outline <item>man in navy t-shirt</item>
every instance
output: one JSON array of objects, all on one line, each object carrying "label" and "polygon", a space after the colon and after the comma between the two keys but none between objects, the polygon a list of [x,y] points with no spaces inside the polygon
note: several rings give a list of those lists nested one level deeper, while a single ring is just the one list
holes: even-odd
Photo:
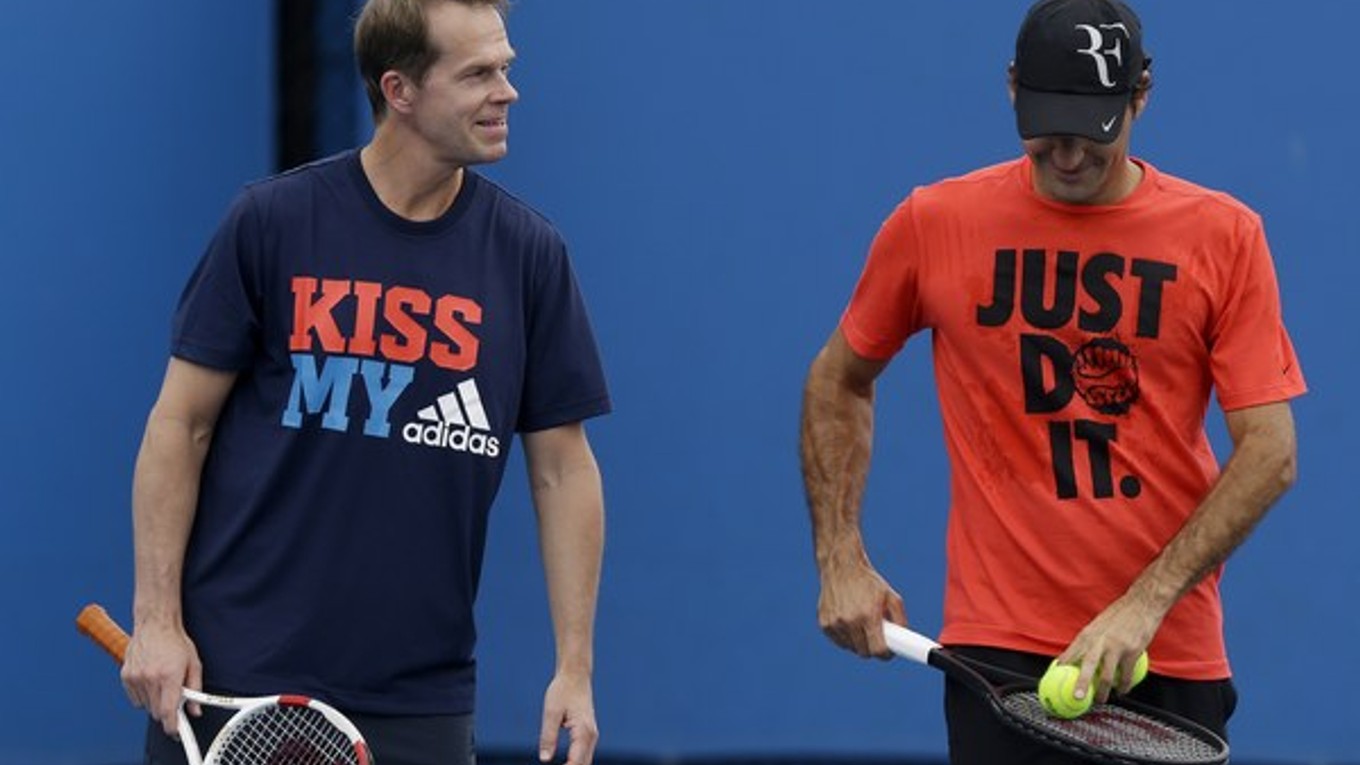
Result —
[{"label": "man in navy t-shirt", "polygon": [[[507,109],[519,97],[506,76],[512,59],[500,2],[369,0],[358,19],[354,44],[378,126],[368,145],[245,187],[235,201],[186,287],[174,319],[171,358],[137,461],[133,497],[136,569],[133,636],[122,675],[132,701],[150,712],[147,763],[184,761],[173,735],[181,684],[238,696],[289,692],[316,696],[352,715],[383,765],[471,761],[475,634],[473,614],[489,513],[515,432],[521,433],[539,523],[558,658],[545,698],[540,757],[551,759],[562,727],[570,730],[569,763],[588,765],[597,739],[591,688],[593,622],[602,548],[603,506],[600,476],[581,422],[611,408],[596,346],[562,239],[548,221],[468,166],[499,160],[507,152]],[[218,720],[203,718],[200,741],[209,741]]]}]

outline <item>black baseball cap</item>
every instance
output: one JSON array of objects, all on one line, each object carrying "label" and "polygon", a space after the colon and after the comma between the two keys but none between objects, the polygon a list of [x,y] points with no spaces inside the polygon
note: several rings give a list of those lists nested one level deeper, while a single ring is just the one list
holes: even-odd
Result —
[{"label": "black baseball cap", "polygon": [[1149,60],[1143,51],[1141,24],[1135,13],[1120,0],[1041,0],[1030,8],[1017,35],[1015,60],[1017,123],[1021,137],[1026,139],[1049,135],[1077,135],[1101,143],[1110,143],[1121,133],[1127,104]]}]

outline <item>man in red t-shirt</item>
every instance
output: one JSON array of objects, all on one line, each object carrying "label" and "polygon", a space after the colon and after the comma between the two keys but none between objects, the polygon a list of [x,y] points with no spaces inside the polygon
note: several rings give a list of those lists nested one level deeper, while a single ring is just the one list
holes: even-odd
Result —
[{"label": "man in red t-shirt", "polygon": [[[862,542],[859,507],[870,457],[875,380],[911,334],[929,329],[951,476],[943,644],[1036,676],[1055,658],[1082,667],[1077,686],[1100,698],[1129,690],[1125,681],[1142,650],[1150,653],[1152,675],[1132,693],[1224,733],[1236,699],[1224,644],[1218,584],[1223,564],[1295,477],[1296,444],[1289,401],[1306,387],[1283,323],[1275,274],[1259,216],[1237,200],[1161,172],[1129,154],[1131,127],[1146,107],[1152,77],[1137,15],[1117,0],[1043,0],[1032,7],[1020,30],[1009,80],[1025,157],[915,189],[882,224],[840,325],[811,366],[803,399],[802,458],[822,588],[818,606],[821,627],[836,644],[863,656],[887,656],[880,620],[907,623],[902,599],[871,565]],[[950,683],[945,688],[952,763],[1032,762],[1048,756],[1001,729],[984,707]],[[1224,411],[1233,453],[1221,470],[1203,427],[1212,392]]]}]

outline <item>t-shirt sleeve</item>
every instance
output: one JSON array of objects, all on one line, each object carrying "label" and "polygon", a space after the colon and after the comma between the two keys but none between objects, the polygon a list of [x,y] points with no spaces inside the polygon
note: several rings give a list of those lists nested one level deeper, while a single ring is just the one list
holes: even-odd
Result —
[{"label": "t-shirt sleeve", "polygon": [[533,432],[579,421],[610,412],[611,404],[599,352],[583,298],[564,247],[558,244],[534,276],[534,295],[528,319],[527,360],[524,387],[516,428],[521,432]]},{"label": "t-shirt sleeve", "polygon": [[921,315],[919,293],[920,248],[913,220],[913,200],[909,197],[886,219],[872,242],[866,263],[848,306],[841,317],[841,331],[852,349],[862,357],[884,361],[896,354],[910,335],[921,329]]},{"label": "t-shirt sleeve", "polygon": [[1217,396],[1223,409],[1232,410],[1290,399],[1306,392],[1306,384],[1290,338],[1284,326],[1275,270],[1259,216],[1245,216],[1239,225],[1233,269],[1227,280],[1219,311],[1211,331],[1211,368]]},{"label": "t-shirt sleeve", "polygon": [[175,357],[216,369],[241,370],[248,366],[257,350],[260,324],[257,301],[250,297],[249,263],[259,244],[259,223],[248,191],[243,191],[234,202],[211,240],[182,293],[172,323],[171,352]]}]

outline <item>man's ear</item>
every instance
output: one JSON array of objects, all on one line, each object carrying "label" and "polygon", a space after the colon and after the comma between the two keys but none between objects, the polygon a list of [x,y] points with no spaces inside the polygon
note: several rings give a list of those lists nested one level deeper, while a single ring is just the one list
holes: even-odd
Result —
[{"label": "man's ear", "polygon": [[1150,97],[1150,92],[1152,84],[1152,79],[1150,71],[1144,70],[1141,74],[1135,89],[1135,94],[1131,102],[1134,118],[1139,118],[1146,108]]},{"label": "man's ear", "polygon": [[413,92],[412,85],[406,76],[395,70],[389,70],[384,72],[379,81],[380,87],[389,110],[401,113],[406,113],[410,111]]}]

